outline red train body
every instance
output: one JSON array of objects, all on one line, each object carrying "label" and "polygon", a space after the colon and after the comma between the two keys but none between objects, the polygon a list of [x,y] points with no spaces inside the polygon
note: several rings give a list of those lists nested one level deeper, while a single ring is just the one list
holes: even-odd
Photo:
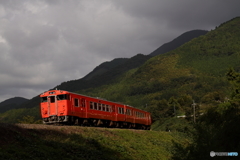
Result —
[{"label": "red train body", "polygon": [[43,93],[40,95],[41,99],[40,109],[42,118],[44,123],[48,124],[57,123],[62,123],[82,125],[96,126],[115,127],[133,128],[144,129],[148,129],[149,131],[152,122],[150,113],[130,106],[114,102],[108,101],[103,99],[91,97],[70,92],[61,90],[52,90]]}]

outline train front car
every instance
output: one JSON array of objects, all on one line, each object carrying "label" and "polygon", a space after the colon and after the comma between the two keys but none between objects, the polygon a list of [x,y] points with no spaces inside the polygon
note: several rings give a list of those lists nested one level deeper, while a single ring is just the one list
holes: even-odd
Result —
[{"label": "train front car", "polygon": [[50,123],[55,123],[68,122],[68,108],[66,107],[70,106],[68,104],[70,103],[69,99],[69,95],[67,91],[56,90],[52,90],[43,93],[40,95],[41,99],[40,107],[41,111],[41,115],[43,120],[43,123],[52,124]]}]

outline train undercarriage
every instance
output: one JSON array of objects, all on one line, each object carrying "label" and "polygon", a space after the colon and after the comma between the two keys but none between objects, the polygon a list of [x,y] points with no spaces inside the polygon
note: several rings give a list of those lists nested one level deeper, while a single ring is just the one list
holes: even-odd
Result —
[{"label": "train undercarriage", "polygon": [[135,129],[150,130],[150,126],[136,123],[125,122],[119,121],[115,121],[98,119],[88,118],[89,119],[83,118],[81,118],[73,116],[50,116],[52,117],[44,118],[43,119],[43,123],[46,124],[66,124],[71,125],[88,126],[99,127],[118,128],[122,128]]}]

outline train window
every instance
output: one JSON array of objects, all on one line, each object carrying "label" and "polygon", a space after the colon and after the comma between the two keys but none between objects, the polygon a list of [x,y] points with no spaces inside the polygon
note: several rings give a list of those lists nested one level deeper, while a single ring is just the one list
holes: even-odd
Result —
[{"label": "train window", "polygon": [[41,97],[41,102],[47,102],[47,97]]},{"label": "train window", "polygon": [[50,96],[50,103],[55,103],[55,96]]},{"label": "train window", "polygon": [[131,110],[130,109],[126,109],[126,115],[131,115]]},{"label": "train window", "polygon": [[97,110],[97,103],[94,103],[94,109]]},{"label": "train window", "polygon": [[81,106],[84,107],[85,107],[85,99],[81,99]]},{"label": "train window", "polygon": [[106,111],[109,112],[109,107],[110,106],[106,105]]},{"label": "train window", "polygon": [[90,102],[90,109],[93,109],[93,102]]},{"label": "train window", "polygon": [[109,112],[112,112],[112,106],[109,106]]},{"label": "train window", "polygon": [[102,104],[102,110],[105,111],[106,111],[106,109],[105,104]]},{"label": "train window", "polygon": [[118,113],[120,114],[124,114],[124,108],[118,107]]},{"label": "train window", "polygon": [[102,107],[100,103],[98,103],[98,110],[102,110]]},{"label": "train window", "polygon": [[79,100],[76,98],[74,98],[74,105],[75,107],[79,107]]},{"label": "train window", "polygon": [[68,99],[69,95],[65,94],[61,94],[63,95],[57,95],[57,100],[68,100],[69,98]]}]

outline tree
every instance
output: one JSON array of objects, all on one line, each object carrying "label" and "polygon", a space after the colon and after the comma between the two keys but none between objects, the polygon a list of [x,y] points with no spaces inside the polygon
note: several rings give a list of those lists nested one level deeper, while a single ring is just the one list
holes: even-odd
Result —
[{"label": "tree", "polygon": [[228,80],[232,85],[233,87],[232,95],[231,96],[232,100],[230,101],[232,104],[234,106],[238,108],[239,108],[240,104],[240,73],[237,72],[232,68],[231,67],[226,75]]},{"label": "tree", "polygon": [[[175,149],[176,153],[173,159],[190,159],[194,160],[201,159],[212,159],[209,155],[210,151],[226,152],[227,150],[231,151],[235,150],[236,151],[240,151],[240,128],[239,124],[240,118],[239,106],[240,102],[240,73],[236,72],[235,70],[231,68],[226,75],[228,80],[232,85],[233,87],[231,100],[229,102],[221,103],[210,108],[202,115],[194,126],[196,132],[192,134],[193,138],[193,142],[186,146],[180,146],[179,144],[175,144]],[[218,157],[218,159],[226,159],[226,157]],[[184,158],[181,157],[184,156]]]}]

